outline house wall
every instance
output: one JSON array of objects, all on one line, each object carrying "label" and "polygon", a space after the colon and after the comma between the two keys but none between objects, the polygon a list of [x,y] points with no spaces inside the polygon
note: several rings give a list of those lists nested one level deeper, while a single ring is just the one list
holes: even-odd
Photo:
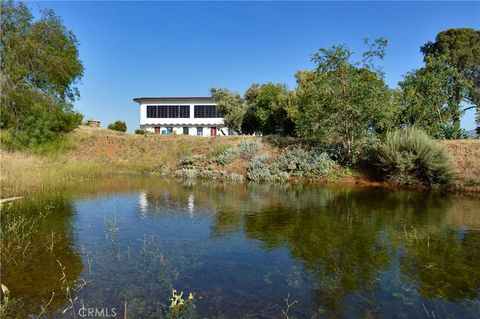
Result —
[{"label": "house wall", "polygon": [[[197,127],[203,127],[203,136],[211,136],[211,127],[217,127],[217,136],[228,135],[228,128],[223,126],[224,122],[224,118],[194,118],[194,105],[217,105],[214,103],[201,101],[197,102],[193,101],[192,102],[184,103],[173,101],[165,101],[163,100],[158,102],[152,101],[140,104],[140,128],[153,133],[155,132],[155,127],[160,127],[160,131],[166,130],[168,126],[172,128],[175,134],[183,134],[183,127],[189,127],[189,135],[197,136]],[[190,118],[147,118],[147,105],[189,105],[190,111]]]},{"label": "house wall", "polygon": [[160,127],[160,132],[167,130],[167,126],[173,128],[173,133],[181,135],[183,134],[183,127],[189,127],[189,135],[193,136],[197,136],[197,128],[202,126],[203,130],[203,136],[211,136],[211,128],[212,126],[217,128],[217,136],[225,136],[229,135],[228,128],[224,127],[220,127],[213,125],[208,126],[202,125],[195,126],[187,125],[178,126],[153,124],[144,124],[139,127],[143,130],[153,133],[155,132],[155,127]]}]

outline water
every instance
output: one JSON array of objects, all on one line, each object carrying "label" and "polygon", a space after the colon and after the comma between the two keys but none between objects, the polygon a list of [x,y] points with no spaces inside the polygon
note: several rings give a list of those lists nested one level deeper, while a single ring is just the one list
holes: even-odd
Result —
[{"label": "water", "polygon": [[[424,318],[480,318],[480,199],[402,191],[310,185],[280,185],[204,183],[191,185],[154,178],[122,178],[104,180],[88,185],[30,197],[11,206],[1,214],[35,216],[43,212],[50,212],[43,222],[38,222],[30,250],[13,261],[3,258],[1,282],[10,288],[12,298],[18,298],[15,316],[24,317],[42,312],[40,306],[48,304],[48,315],[56,317],[77,317],[80,307],[114,310],[117,316],[122,319],[126,301],[128,318],[158,318],[164,313],[173,289],[194,295],[196,315],[201,318],[286,318]],[[71,291],[72,303],[67,301],[62,266],[68,283],[77,280]]]}]

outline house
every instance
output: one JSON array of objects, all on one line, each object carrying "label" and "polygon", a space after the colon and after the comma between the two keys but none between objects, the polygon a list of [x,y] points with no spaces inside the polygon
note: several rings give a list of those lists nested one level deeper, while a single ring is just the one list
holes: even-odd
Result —
[{"label": "house", "polygon": [[224,120],[220,111],[217,110],[217,105],[211,97],[143,97],[132,99],[140,105],[140,128],[155,134],[178,134],[200,136],[232,135],[232,131],[224,126]]}]

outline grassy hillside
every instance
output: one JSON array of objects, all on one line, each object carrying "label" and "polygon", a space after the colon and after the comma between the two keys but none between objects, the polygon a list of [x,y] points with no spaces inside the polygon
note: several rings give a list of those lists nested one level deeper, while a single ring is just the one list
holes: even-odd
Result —
[{"label": "grassy hillside", "polygon": [[[203,138],[175,135],[134,135],[107,130],[82,126],[69,135],[69,151],[42,156],[16,152],[1,151],[1,198],[21,195],[40,188],[48,188],[63,185],[67,183],[88,183],[95,177],[108,176],[114,174],[136,174],[173,175],[183,157],[195,154],[207,155],[215,150],[236,145],[247,140],[256,140],[262,143],[259,152],[277,154],[286,144],[299,144],[296,139],[283,139],[272,142],[259,137],[247,136],[220,136],[213,138]],[[451,189],[462,191],[480,191],[480,140],[445,141],[444,143],[454,157],[455,177]],[[225,171],[246,176],[248,161],[240,157],[224,166],[211,164]],[[362,174],[337,168],[339,173],[336,177],[336,181],[371,184]]]},{"label": "grassy hillside", "polygon": [[441,141],[447,148],[453,158],[454,171],[455,177],[451,187],[458,190],[475,191],[480,192],[480,139],[471,140],[461,140]]}]

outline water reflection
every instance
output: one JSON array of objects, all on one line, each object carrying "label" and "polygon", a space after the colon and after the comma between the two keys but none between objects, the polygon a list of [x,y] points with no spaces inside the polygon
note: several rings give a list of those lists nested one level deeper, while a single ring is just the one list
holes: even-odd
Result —
[{"label": "water reflection", "polygon": [[[64,267],[65,283],[74,286],[74,282],[84,270],[80,255],[75,250],[72,220],[74,212],[71,202],[62,196],[55,195],[48,198],[41,196],[21,201],[10,207],[2,207],[2,236],[1,273],[1,282],[9,288],[11,297],[15,299],[15,307],[9,315],[13,318],[23,318],[33,314],[41,314],[41,306],[47,305],[52,312],[63,311],[65,304],[65,288],[60,279],[63,275],[61,265]],[[17,225],[8,231],[8,223]]]},{"label": "water reflection", "polygon": [[[286,295],[299,302],[288,313],[293,317],[339,317],[352,318],[369,317],[408,318],[428,315],[438,317],[473,318],[479,313],[480,265],[480,216],[478,212],[480,200],[421,193],[359,188],[329,187],[310,185],[220,184],[214,183],[187,185],[151,178],[139,179],[128,178],[120,181],[104,180],[87,189],[73,189],[54,210],[57,217],[45,225],[45,234],[52,230],[62,234],[63,241],[56,247],[55,256],[60,256],[74,278],[85,278],[90,283],[81,296],[86,304],[116,306],[119,310],[127,300],[130,317],[154,318],[159,316],[173,288],[196,293],[198,315],[209,317],[281,317]],[[9,282],[16,294],[28,296],[34,305],[49,297],[44,291],[58,291],[58,287],[49,286],[48,282],[58,268],[45,250],[38,255],[30,281],[21,279],[32,270],[11,265],[2,274],[2,281]],[[46,277],[37,290],[20,289],[22,285],[33,285],[32,279]]]}]

